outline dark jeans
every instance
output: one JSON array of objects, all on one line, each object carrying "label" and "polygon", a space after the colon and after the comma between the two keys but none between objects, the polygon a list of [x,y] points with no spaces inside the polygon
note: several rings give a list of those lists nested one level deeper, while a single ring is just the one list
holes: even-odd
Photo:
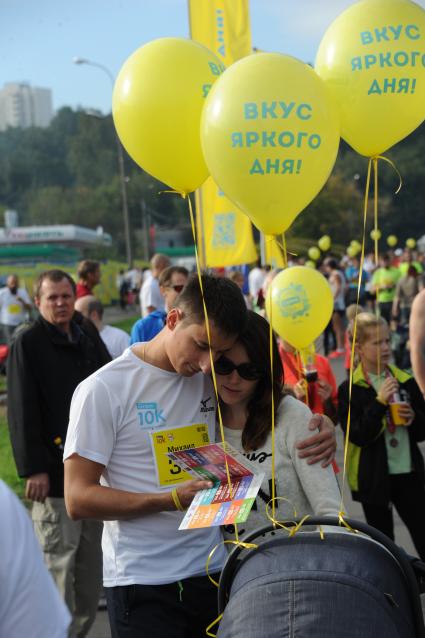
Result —
[{"label": "dark jeans", "polygon": [[[417,473],[413,472],[406,474],[390,475],[391,501],[395,507],[400,517],[408,529],[419,557],[425,561],[425,536],[423,528],[423,522],[425,515],[425,490],[422,476]],[[368,524],[383,532],[394,541],[394,529],[392,507],[388,506],[375,505],[363,503],[363,509]]]},{"label": "dark jeans", "polygon": [[[105,587],[108,611],[111,628],[112,638],[203,638],[206,634],[205,629],[218,617],[217,604],[217,589],[211,582],[207,576],[187,578],[182,581],[164,585],[133,585],[113,587]],[[216,633],[217,626],[213,626],[213,633]],[[218,574],[212,576],[218,582]]]}]

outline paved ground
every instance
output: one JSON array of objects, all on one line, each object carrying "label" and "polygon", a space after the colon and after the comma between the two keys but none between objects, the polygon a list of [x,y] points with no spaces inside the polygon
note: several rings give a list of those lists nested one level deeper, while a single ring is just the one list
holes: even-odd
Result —
[{"label": "paved ground", "polygon": [[[111,638],[106,611],[99,611],[96,622],[87,638]],[[395,528],[396,542],[408,552],[412,554],[415,554],[409,534],[397,515],[395,515]],[[364,521],[361,505],[352,501],[349,489],[344,489],[344,503],[346,511],[350,517]],[[135,313],[131,312],[124,313],[118,309],[107,309],[105,316],[106,323],[110,323]],[[332,365],[338,383],[341,383],[345,377],[345,373],[343,367],[343,362],[339,360],[333,360]],[[343,440],[341,428],[337,428],[337,438],[338,442],[337,461],[341,468],[343,467]],[[425,614],[425,596],[422,596],[422,603]],[[425,444],[421,444],[422,452],[425,453]]]}]

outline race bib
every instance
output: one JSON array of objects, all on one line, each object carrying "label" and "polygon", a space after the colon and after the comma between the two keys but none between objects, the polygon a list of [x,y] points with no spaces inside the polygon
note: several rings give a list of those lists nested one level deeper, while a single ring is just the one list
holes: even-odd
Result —
[{"label": "race bib", "polygon": [[167,457],[167,453],[199,447],[210,443],[208,428],[207,424],[195,424],[187,426],[177,426],[172,428],[156,429],[149,433],[155,463],[158,485],[161,487],[172,485],[193,479],[191,475],[184,471],[178,466],[174,464],[172,460]]}]

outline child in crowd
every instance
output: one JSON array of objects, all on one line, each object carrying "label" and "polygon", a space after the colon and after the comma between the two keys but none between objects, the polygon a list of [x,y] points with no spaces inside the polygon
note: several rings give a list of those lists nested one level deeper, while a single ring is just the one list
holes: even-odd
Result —
[{"label": "child in crowd", "polygon": [[297,399],[305,402],[313,412],[327,415],[333,422],[337,424],[337,389],[335,377],[328,359],[320,354],[311,353],[311,363],[306,370],[299,354],[294,347],[285,340],[281,340],[279,344],[279,351],[284,371],[285,384],[292,388]]},{"label": "child in crowd", "polygon": [[[394,540],[394,532],[392,506],[393,504],[409,531],[419,556],[425,560],[425,539],[422,523],[425,512],[424,462],[416,441],[425,440],[425,402],[417,384],[411,375],[389,363],[391,355],[389,327],[385,320],[370,313],[360,313],[357,318],[356,351],[360,362],[353,375],[350,426],[349,430],[348,479],[354,500],[361,502],[367,522]],[[338,390],[338,408],[339,420],[346,435],[349,404],[349,383],[345,380]]]},{"label": "child in crowd", "polygon": [[344,341],[345,353],[345,360],[344,365],[348,379],[350,375],[351,355],[353,334],[354,322],[356,314],[356,310],[358,307],[357,314],[364,312],[363,306],[357,306],[357,304],[350,304],[346,309],[346,316],[348,323],[347,327],[345,331]]}]

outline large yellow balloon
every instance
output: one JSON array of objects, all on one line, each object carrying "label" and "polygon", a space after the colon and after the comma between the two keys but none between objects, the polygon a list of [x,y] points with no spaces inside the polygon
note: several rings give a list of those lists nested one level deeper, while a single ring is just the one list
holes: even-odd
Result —
[{"label": "large yellow balloon", "polygon": [[149,173],[174,189],[187,194],[201,185],[209,175],[202,153],[199,134],[200,119],[206,96],[214,82],[225,68],[216,56],[203,46],[193,41],[180,38],[162,38],[146,44],[133,53],[124,64],[115,83],[112,109],[115,126],[121,142],[133,160]]},{"label": "large yellow balloon", "polygon": [[425,117],[425,11],[415,3],[408,0],[363,0],[351,6],[332,23],[321,42],[317,55],[315,69],[328,85],[340,108],[341,118],[341,135],[356,151],[367,156],[379,155],[405,137],[419,126]]},{"label": "large yellow balloon", "polygon": [[339,127],[337,110],[324,84],[311,67],[289,56],[275,53],[262,53],[248,56],[229,67],[214,85],[206,101],[201,124],[201,138],[206,162],[212,176],[229,199],[245,212],[256,226],[266,234],[275,235],[283,232],[290,226],[294,219],[312,200],[324,185],[334,165],[339,145]]},{"label": "large yellow balloon", "polygon": [[281,271],[273,280],[267,291],[266,300],[266,309],[273,328],[282,338],[298,349],[306,348],[318,337],[327,325],[332,315],[333,307],[333,296],[328,282],[320,272],[304,266],[296,266]]}]

